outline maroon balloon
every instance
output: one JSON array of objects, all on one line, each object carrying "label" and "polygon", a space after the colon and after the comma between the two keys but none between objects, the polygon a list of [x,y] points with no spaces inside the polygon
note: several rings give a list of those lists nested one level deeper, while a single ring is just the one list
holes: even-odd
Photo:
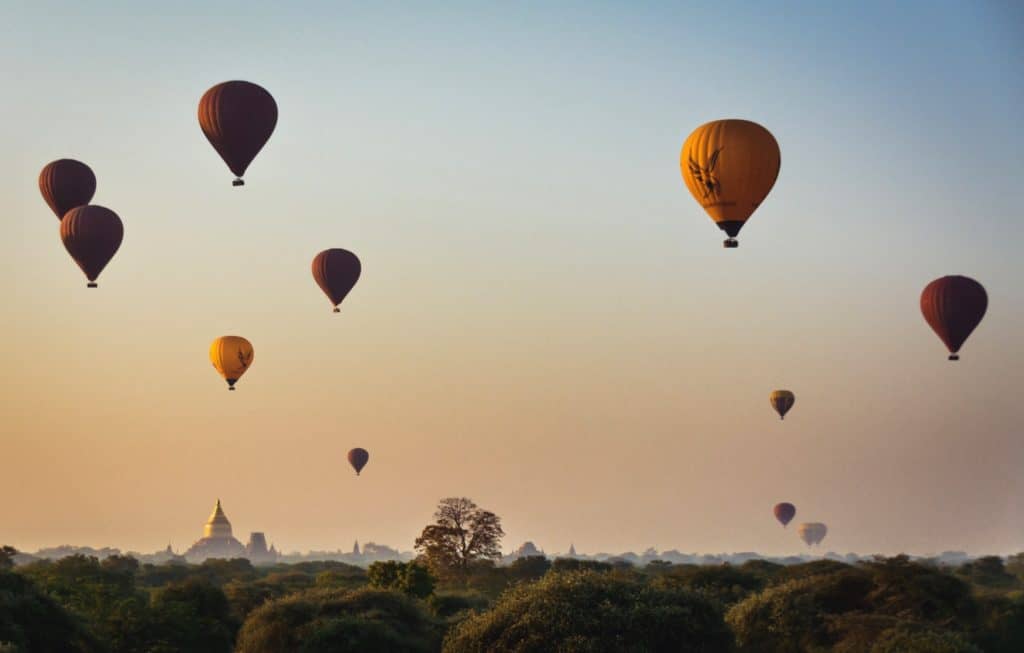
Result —
[{"label": "maroon balloon", "polygon": [[987,309],[988,298],[984,287],[972,278],[956,275],[940,277],[928,284],[923,291],[920,298],[921,311],[926,321],[945,344],[950,352],[949,360],[959,360],[958,351],[982,319]]},{"label": "maroon balloon", "polygon": [[359,448],[354,448],[348,452],[347,457],[350,464],[355,470],[358,477],[363,467],[368,463],[369,455],[365,449]]},{"label": "maroon balloon", "polygon": [[123,239],[123,225],[119,217],[112,211],[104,207],[95,205],[75,207],[66,213],[60,224],[60,233],[65,247],[89,280],[88,287],[97,287],[95,280],[117,251]]},{"label": "maroon balloon", "polygon": [[773,511],[776,518],[785,528],[794,517],[795,517],[796,509],[794,505],[788,502],[785,502],[774,505]]},{"label": "maroon balloon", "polygon": [[88,204],[96,191],[96,178],[93,172],[86,164],[70,159],[60,159],[47,164],[41,171],[38,180],[40,192],[46,202],[60,220],[69,209]]},{"label": "maroon balloon", "polygon": [[198,109],[199,123],[204,134],[236,177],[233,186],[245,185],[241,178],[252,161],[273,133],[278,117],[277,105],[270,93],[258,85],[243,81],[228,81],[210,88],[201,98]]},{"label": "maroon balloon", "polygon": [[356,255],[346,250],[334,248],[323,251],[314,258],[312,264],[312,273],[316,282],[328,297],[334,307],[334,312],[341,312],[337,306],[341,303],[357,282],[361,273],[361,263]]}]

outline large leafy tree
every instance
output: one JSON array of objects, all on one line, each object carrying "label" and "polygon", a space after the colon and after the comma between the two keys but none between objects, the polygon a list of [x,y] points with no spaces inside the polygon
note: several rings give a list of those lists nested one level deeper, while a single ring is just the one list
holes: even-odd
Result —
[{"label": "large leafy tree", "polygon": [[329,653],[349,651],[386,651],[396,653],[425,653],[438,650],[439,638],[435,623],[421,603],[397,591],[364,588],[356,591],[311,589],[268,602],[251,613],[239,633],[235,649],[237,653],[280,653],[284,651],[302,653]]},{"label": "large leafy tree", "polygon": [[733,638],[723,620],[721,609],[711,600],[687,589],[646,585],[639,579],[591,571],[548,574],[535,583],[517,584],[503,594],[491,611],[470,617],[450,631],[444,645],[445,653],[509,652],[586,651],[592,653],[647,652],[706,653],[731,651]]},{"label": "large leafy tree", "polygon": [[450,497],[441,500],[434,515],[435,523],[426,526],[414,545],[424,556],[430,566],[441,571],[465,571],[474,561],[499,559],[501,555],[500,544],[504,535],[498,515],[478,507],[471,499]]}]

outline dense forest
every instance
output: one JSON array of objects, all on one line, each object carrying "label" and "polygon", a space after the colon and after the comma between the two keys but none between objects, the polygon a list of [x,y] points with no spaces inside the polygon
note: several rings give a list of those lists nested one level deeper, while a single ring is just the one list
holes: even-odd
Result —
[{"label": "dense forest", "polygon": [[459,569],[434,570],[425,562],[377,562],[367,570],[335,561],[255,567],[246,560],[209,560],[201,564],[140,565],[133,558],[74,556],[13,567],[10,548],[0,559],[0,652],[207,652],[278,653],[282,651],[697,651],[779,652],[818,651],[933,653],[1024,651],[1024,553],[1007,559],[984,557],[952,569],[900,556],[852,565],[826,560],[787,566],[757,560],[734,566],[675,565],[656,562],[643,567],[570,559],[523,558],[503,567],[481,558]]}]

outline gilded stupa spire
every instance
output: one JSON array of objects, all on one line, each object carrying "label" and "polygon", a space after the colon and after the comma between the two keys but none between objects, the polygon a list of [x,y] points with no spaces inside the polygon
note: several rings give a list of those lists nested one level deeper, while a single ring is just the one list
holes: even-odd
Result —
[{"label": "gilded stupa spire", "polygon": [[204,537],[221,538],[232,538],[232,532],[231,525],[222,508],[220,501],[218,497],[215,507],[204,527]]}]

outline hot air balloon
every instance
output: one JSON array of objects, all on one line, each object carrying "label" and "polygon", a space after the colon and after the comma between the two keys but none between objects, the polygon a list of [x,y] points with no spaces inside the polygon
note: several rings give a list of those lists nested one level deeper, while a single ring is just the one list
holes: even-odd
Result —
[{"label": "hot air balloon", "polygon": [[67,250],[85,274],[88,280],[87,287],[97,288],[96,279],[118,250],[123,238],[123,225],[120,219],[113,211],[99,205],[87,205],[74,208],[66,213],[60,223],[60,235]]},{"label": "hot air balloon", "polygon": [[251,343],[243,337],[229,335],[216,338],[210,346],[210,359],[217,372],[226,380],[231,391],[235,390],[234,385],[252,364],[254,353]]},{"label": "hot air balloon", "polygon": [[928,284],[921,293],[920,304],[923,317],[947,347],[950,354],[949,360],[959,360],[958,352],[966,340],[981,321],[986,311],[988,300],[986,291],[980,283],[968,277],[953,275],[939,278]]},{"label": "hot air balloon", "polygon": [[790,390],[774,390],[770,396],[770,403],[779,415],[780,419],[784,419],[786,413],[791,409],[795,402],[795,396]]},{"label": "hot air balloon", "polygon": [[777,520],[778,520],[785,528],[794,517],[796,513],[796,509],[793,504],[786,502],[775,504],[773,512]]},{"label": "hot air balloon", "polygon": [[745,223],[769,193],[779,173],[781,158],[779,147],[771,133],[759,124],[747,120],[727,119],[706,123],[690,134],[683,145],[680,157],[681,172],[687,188],[716,224],[730,236],[723,242],[726,248],[738,247],[737,235]]},{"label": "hot air balloon", "polygon": [[827,527],[824,523],[802,523],[798,528],[798,536],[809,546],[818,544],[823,540],[827,533]]},{"label": "hot air balloon", "polygon": [[332,303],[335,313],[341,312],[338,306],[352,289],[359,278],[361,273],[361,263],[356,255],[344,249],[333,248],[322,251],[312,261],[312,272],[314,279]]},{"label": "hot air balloon", "polygon": [[96,179],[94,173],[86,164],[70,159],[59,159],[46,165],[40,173],[38,183],[44,200],[60,220],[70,209],[89,204],[96,190]]},{"label": "hot air balloon", "polygon": [[358,477],[361,471],[368,461],[369,455],[365,449],[359,448],[352,448],[347,455],[348,461],[355,470]]},{"label": "hot air balloon", "polygon": [[241,186],[245,183],[241,178],[252,161],[266,143],[273,132],[278,118],[278,109],[273,97],[262,87],[246,81],[228,81],[210,88],[201,98],[198,109],[198,117],[201,128],[209,141],[236,177],[232,186]]}]

